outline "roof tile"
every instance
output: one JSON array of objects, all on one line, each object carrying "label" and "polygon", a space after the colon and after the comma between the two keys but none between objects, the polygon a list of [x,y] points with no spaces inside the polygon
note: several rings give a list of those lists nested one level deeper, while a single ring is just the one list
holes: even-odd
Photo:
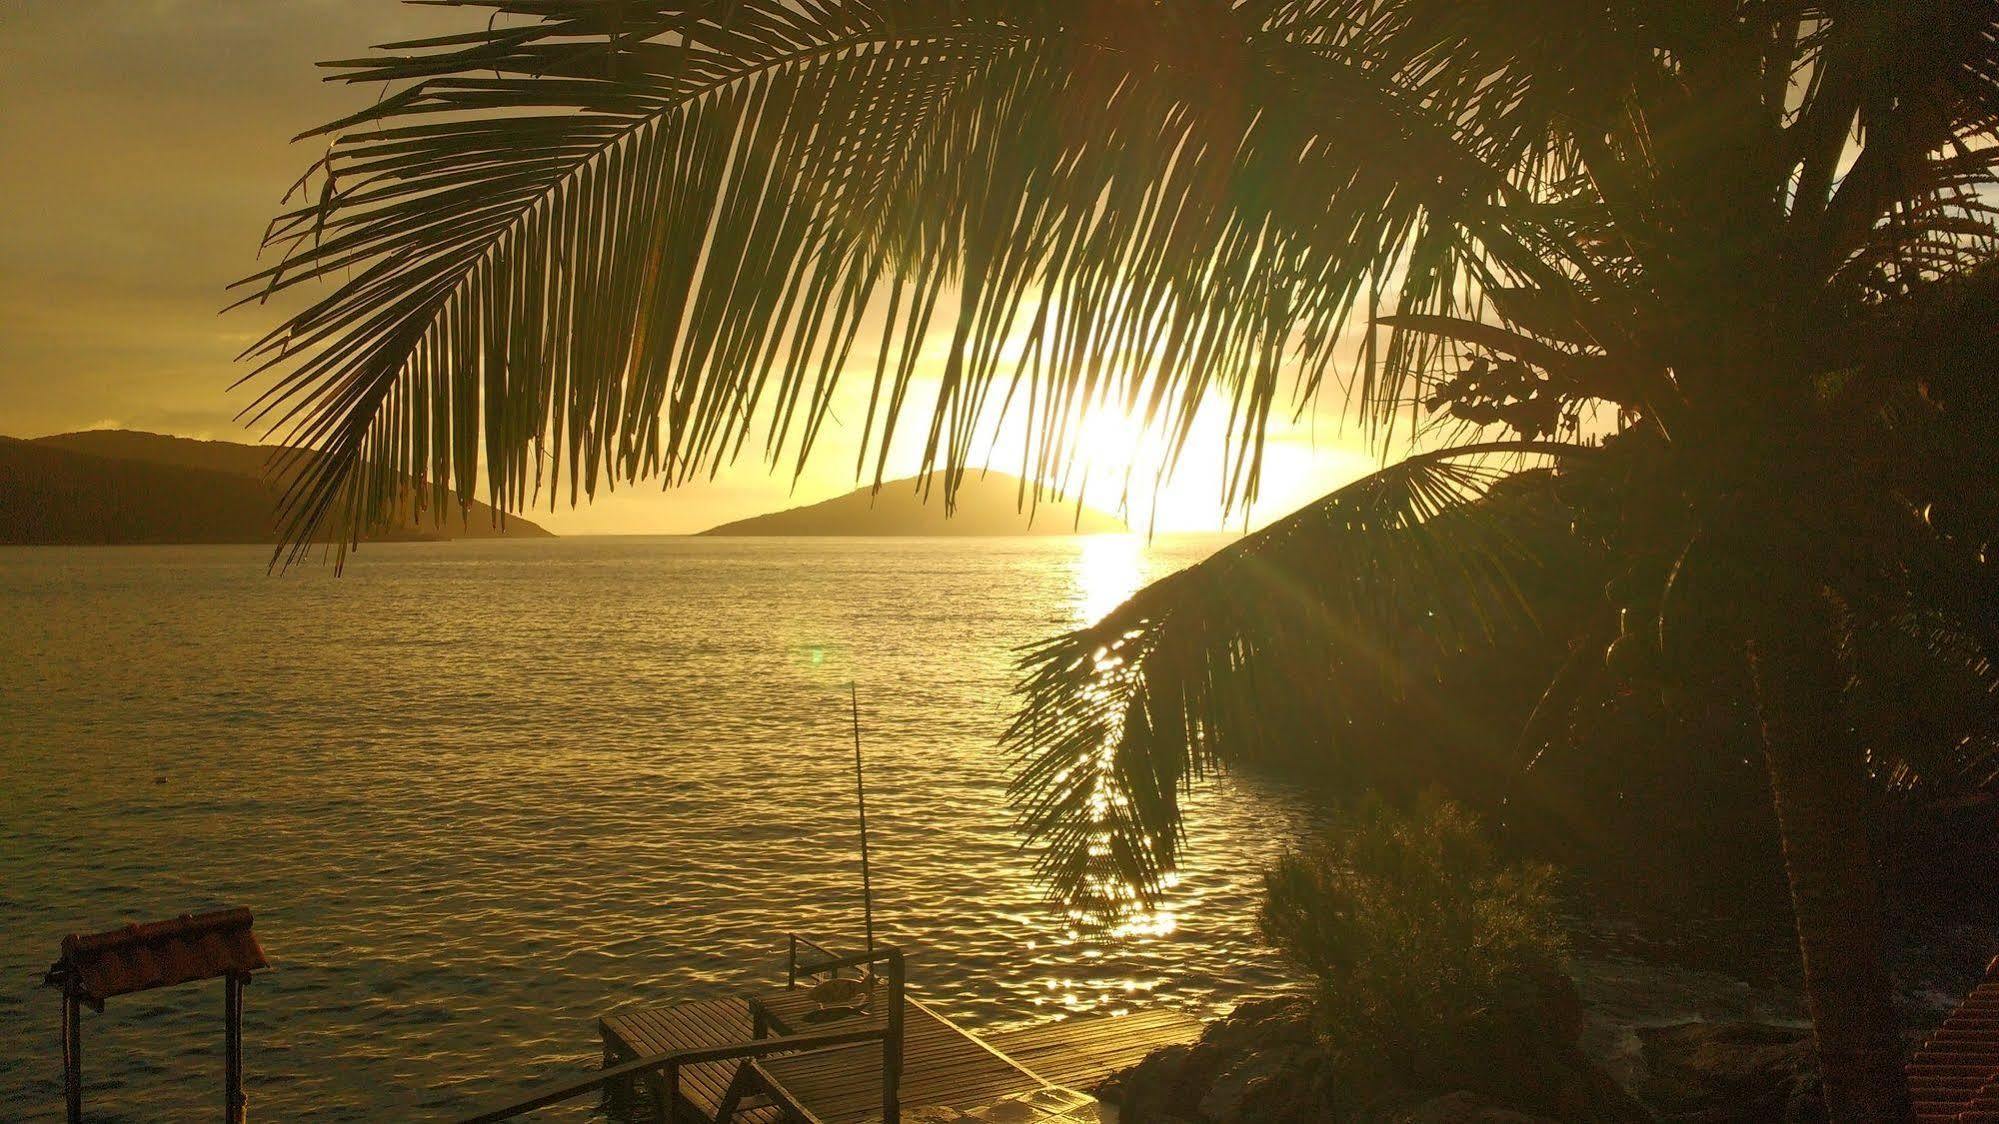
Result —
[{"label": "roof tile", "polygon": [[1989,965],[1984,980],[1926,1041],[1910,1061],[1907,1072],[1918,1119],[1925,1124],[1992,1124],[1999,1121],[1999,958]]},{"label": "roof tile", "polygon": [[235,973],[247,973],[269,966],[252,928],[253,920],[250,910],[240,907],[89,934],[73,934],[63,939],[61,959],[50,969],[50,983],[73,981],[79,996],[98,1004],[113,996]]}]

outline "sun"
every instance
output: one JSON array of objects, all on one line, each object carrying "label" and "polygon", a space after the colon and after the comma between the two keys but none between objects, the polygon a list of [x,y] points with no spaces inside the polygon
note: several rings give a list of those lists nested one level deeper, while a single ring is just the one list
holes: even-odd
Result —
[{"label": "sun", "polygon": [[1073,462],[1069,480],[1086,489],[1086,503],[1115,506],[1134,530],[1215,530],[1223,519],[1229,469],[1229,445],[1220,409],[1201,409],[1182,440],[1175,444],[1170,417],[1148,420],[1123,408],[1121,403],[1100,400],[1083,413],[1066,445]]},{"label": "sun", "polygon": [[1165,481],[1161,473],[1174,460],[1172,443],[1162,424],[1151,424],[1114,401],[1100,400],[1091,404],[1064,430],[1048,481],[1072,500],[1080,490],[1085,503],[1120,514],[1136,529],[1143,529],[1162,486],[1171,494],[1191,489],[1219,497],[1219,477],[1212,467],[1220,458],[1209,459],[1194,447],[1196,437],[1205,437],[1198,426]]},{"label": "sun", "polygon": [[1094,469],[1115,470],[1115,474],[1121,477],[1131,470],[1139,467],[1146,453],[1164,453],[1164,439],[1147,428],[1140,419],[1113,404],[1097,403],[1086,412],[1075,429],[1075,453]]}]

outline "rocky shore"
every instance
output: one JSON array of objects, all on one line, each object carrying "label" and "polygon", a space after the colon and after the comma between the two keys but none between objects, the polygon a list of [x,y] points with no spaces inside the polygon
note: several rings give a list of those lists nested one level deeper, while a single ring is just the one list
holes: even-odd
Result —
[{"label": "rocky shore", "polygon": [[1581,1012],[1552,1006],[1495,1013],[1459,1056],[1438,1059],[1405,1083],[1363,1091],[1347,1088],[1316,1043],[1308,1002],[1298,997],[1248,1001],[1189,1046],[1162,1049],[1097,1090],[1102,1098],[1118,1106],[1121,1124],[1312,1124],[1332,1120],[1369,1124],[1622,1124],[1652,1120],[1698,1122],[1750,1121],[1806,1124],[1824,1119],[1808,1030],[1753,1023],[1692,1023],[1639,1030],[1644,1070],[1628,1089],[1580,1048]]},{"label": "rocky shore", "polygon": [[[1159,1051],[1096,1090],[1105,1101],[1118,1107],[1121,1124],[1313,1124],[1331,1120],[1370,1124],[1613,1124],[1650,1120],[1705,1124],[1814,1124],[1825,1119],[1809,1027],[1781,988],[1757,988],[1723,976],[1639,964],[1581,964],[1581,987],[1562,975],[1521,981],[1501,1004],[1472,1018],[1462,1049],[1421,1059],[1395,1080],[1357,1088],[1320,1046],[1309,999],[1299,996],[1251,1000],[1211,1024],[1196,1043]],[[1999,950],[1999,931],[1957,926],[1904,941],[1897,957],[1904,1022],[1913,1040],[1928,1032],[1979,978],[1982,964]]]},{"label": "rocky shore", "polygon": [[1469,1021],[1461,1049],[1419,1059],[1400,1079],[1371,1087],[1356,1086],[1320,1046],[1309,999],[1290,997],[1248,1001],[1214,1024],[1193,1045],[1162,1049],[1097,1089],[1099,1097],[1118,1107],[1121,1124],[1301,1124],[1334,1120],[1387,1124],[1444,1124],[1461,1121],[1517,1122],[1549,1120],[1612,1124],[1651,1120],[1650,1113],[1579,1049],[1585,1014],[1574,988],[1535,983],[1524,983],[1506,1003]]}]

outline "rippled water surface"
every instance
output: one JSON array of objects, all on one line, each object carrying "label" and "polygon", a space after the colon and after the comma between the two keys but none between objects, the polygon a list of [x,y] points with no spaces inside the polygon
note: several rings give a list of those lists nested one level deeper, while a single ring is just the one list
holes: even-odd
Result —
[{"label": "rippled water surface", "polygon": [[[1007,719],[1015,648],[1108,609],[1143,582],[1202,557],[1216,540],[1097,538],[1028,540],[599,539],[369,546],[340,578],[317,569],[271,578],[260,547],[0,549],[0,1118],[53,1119],[59,1103],[56,996],[35,986],[63,933],[229,904],[250,905],[275,968],[249,988],[246,1038],[253,1117],[377,1120],[468,1106],[598,1061],[594,1017],[622,1006],[726,993],[772,979],[787,928],[858,941],[859,905],[846,682],[860,683],[879,924],[910,952],[915,983],[950,1014],[990,1027],[1157,1002],[1204,1014],[1282,982],[1252,932],[1256,869],[1311,817],[1298,794],[1243,778],[1203,789],[1190,804],[1190,861],[1152,932],[1107,945],[1076,941],[1042,901],[1004,803],[1005,763],[993,746]],[[209,1119],[220,1096],[221,988],[211,983],[124,997],[85,1021],[85,1064],[94,1119]]]}]

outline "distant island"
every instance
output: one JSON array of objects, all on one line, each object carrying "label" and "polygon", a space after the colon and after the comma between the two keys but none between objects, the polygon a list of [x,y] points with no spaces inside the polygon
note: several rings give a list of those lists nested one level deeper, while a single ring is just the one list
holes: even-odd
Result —
[{"label": "distant island", "polygon": [[[0,437],[0,545],[224,543],[276,543],[280,533],[275,516],[285,485],[267,474],[267,467],[283,450],[275,446],[199,440],[128,430],[91,430],[27,440]],[[502,527],[488,505],[474,501],[462,519],[454,510],[439,523],[413,515],[405,524],[368,537],[368,541],[424,541],[463,538],[551,537],[547,531],[527,520],[509,516]]]},{"label": "distant island", "polygon": [[884,482],[879,491],[867,486],[831,500],[722,524],[701,533],[710,536],[996,536],[1122,533],[1129,529],[1124,522],[1099,510],[1043,496],[1037,509],[1029,487],[1018,477],[999,473],[966,474],[957,493],[955,509],[947,518],[939,482],[926,502],[917,476]]}]

